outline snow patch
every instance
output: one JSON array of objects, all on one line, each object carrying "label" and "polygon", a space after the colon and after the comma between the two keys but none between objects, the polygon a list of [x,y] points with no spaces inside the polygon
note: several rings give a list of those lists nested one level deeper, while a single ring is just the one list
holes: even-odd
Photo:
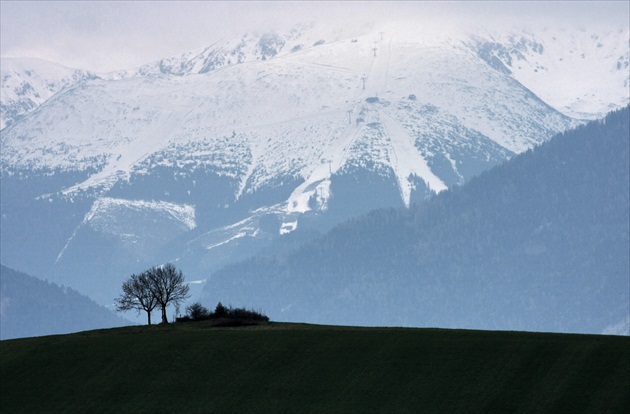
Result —
[{"label": "snow patch", "polygon": [[296,219],[293,221],[287,222],[283,222],[280,228],[279,233],[281,235],[287,234],[292,232],[296,230],[298,226],[298,220]]},{"label": "snow patch", "polygon": [[87,223],[93,219],[95,215],[112,209],[114,207],[119,206],[139,211],[144,210],[148,210],[156,212],[163,212],[170,216],[175,220],[182,223],[190,230],[196,228],[195,207],[190,205],[182,204],[178,204],[162,201],[129,200],[104,197],[96,200],[91,209],[84,218],[83,223]]},{"label": "snow patch", "polygon": [[218,243],[206,246],[206,250],[211,250],[215,248],[220,246],[225,245],[237,239],[242,238],[247,236],[247,232],[240,232],[225,240]]}]

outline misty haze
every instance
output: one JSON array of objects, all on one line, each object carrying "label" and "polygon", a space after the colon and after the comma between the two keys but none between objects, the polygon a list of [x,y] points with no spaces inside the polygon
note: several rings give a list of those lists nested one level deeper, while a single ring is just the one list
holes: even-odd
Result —
[{"label": "misty haze", "polygon": [[317,1],[155,1],[41,2],[0,1],[0,412],[372,413],[463,412],[629,413],[630,399],[630,3],[618,1],[547,2]]},{"label": "misty haze", "polygon": [[[231,3],[197,5],[199,14],[210,13],[217,23],[212,31],[192,16],[193,5],[173,15],[173,24],[184,22],[180,35],[155,29],[169,23],[157,17],[154,26],[120,17],[122,7],[139,14],[145,6],[132,4],[22,6],[3,2],[1,128],[1,185],[2,339],[146,322],[143,314],[112,312],[124,280],[148,268],[171,263],[184,273],[191,296],[167,311],[171,322],[195,301],[213,309],[217,303],[261,309],[274,321],[334,324],[629,334],[628,178],[629,30],[617,12],[628,5],[606,3],[595,12],[592,4],[539,4],[548,12],[544,19],[532,18],[541,11],[523,4],[484,6],[473,12],[469,4],[332,4],[328,12],[321,4],[306,3],[302,12],[292,3],[244,3],[243,26],[219,21],[236,11]],[[150,34],[155,39],[144,53],[169,53],[137,63],[126,49]],[[124,41],[112,29],[127,26],[129,41],[107,66],[96,54]],[[21,33],[16,24],[27,14],[40,23],[36,31]],[[42,16],[49,6],[65,12],[59,21]],[[50,35],[64,48],[42,47]],[[58,313],[50,304],[61,301],[70,307]],[[167,2],[155,5],[155,13],[174,7]],[[85,66],[72,66],[78,55],[86,57]],[[75,41],[83,32],[88,45]]]}]

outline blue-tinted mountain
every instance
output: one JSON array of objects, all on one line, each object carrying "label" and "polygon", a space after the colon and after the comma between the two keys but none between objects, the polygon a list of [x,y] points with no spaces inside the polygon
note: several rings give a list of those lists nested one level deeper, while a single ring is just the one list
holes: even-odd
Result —
[{"label": "blue-tinted mountain", "polygon": [[227,267],[212,275],[206,288],[205,301],[252,305],[264,309],[272,319],[342,324],[434,326],[460,328],[606,333],[628,333],[630,282],[629,124],[630,108],[626,108],[559,136],[473,179],[467,184],[444,191],[427,202],[408,209],[381,209],[345,223],[290,254],[256,258]]},{"label": "blue-tinted mountain", "polygon": [[379,208],[405,208],[460,184],[567,129],[627,104],[628,30],[615,28],[511,30],[500,34],[483,28],[461,28],[385,22],[364,25],[348,24],[341,28],[324,24],[300,25],[287,32],[249,34],[223,41],[212,41],[207,48],[164,59],[125,72],[93,75],[34,62],[2,61],[4,127],[0,132],[1,263],[72,287],[104,304],[111,303],[125,277],[160,263],[175,262],[191,280],[205,281],[210,273],[224,265],[276,247],[271,246],[291,233],[301,242],[349,218]]},{"label": "blue-tinted mountain", "polygon": [[122,318],[85,296],[72,289],[54,284],[11,269],[0,264],[0,339],[6,339],[67,333],[93,329],[106,328],[128,325],[129,321]]}]

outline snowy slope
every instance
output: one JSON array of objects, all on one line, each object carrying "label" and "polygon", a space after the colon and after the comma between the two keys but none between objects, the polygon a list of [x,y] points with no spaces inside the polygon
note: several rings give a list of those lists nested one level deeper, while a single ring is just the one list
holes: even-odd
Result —
[{"label": "snowy slope", "polygon": [[364,34],[375,29],[375,23],[355,23],[342,27],[331,27],[321,23],[308,22],[297,24],[288,32],[246,33],[240,37],[219,40],[205,48],[187,52],[177,57],[164,58],[147,64],[135,70],[122,71],[117,74],[109,74],[115,77],[143,76],[155,74],[169,74],[181,76],[193,74],[202,74],[228,66],[253,61],[263,61],[276,57],[298,52],[315,46],[332,43]]},{"label": "snowy slope", "polygon": [[93,78],[97,75],[82,70],[72,69],[56,63],[33,58],[4,58],[0,61],[2,84],[0,106],[0,130],[12,124],[22,116],[32,111],[59,91],[84,79]]},{"label": "snowy slope", "polygon": [[[306,222],[315,231],[374,208],[407,206],[458,184],[580,123],[583,118],[596,117],[608,107],[627,103],[628,71],[608,70],[613,61],[600,56],[623,56],[628,31],[601,35],[601,48],[568,31],[493,33],[398,25],[365,25],[340,29],[301,24],[287,33],[250,34],[176,57],[150,63],[138,69],[75,79],[2,130],[0,162],[3,183],[2,260],[13,267],[82,282],[87,266],[107,267],[115,262],[117,272],[139,271],[138,266],[170,259],[195,264],[195,271],[208,272],[215,264],[256,251],[254,244],[303,229]],[[572,89],[557,81],[569,67],[551,61],[572,62],[571,51],[580,55],[579,68],[571,72]],[[581,79],[594,72],[603,78],[600,89]],[[98,294],[106,293],[108,273],[104,270]],[[42,251],[36,266],[24,252]],[[14,101],[29,99],[28,88],[12,97]],[[5,77],[15,92],[18,76]],[[37,231],[32,234],[21,229],[37,222]],[[85,281],[87,290],[97,286]],[[625,60],[616,60],[623,69]]]},{"label": "snowy slope", "polygon": [[472,43],[482,57],[500,69],[504,70],[546,102],[568,116],[580,119],[593,119],[600,118],[608,112],[626,106],[630,101],[630,74],[629,42],[630,36],[628,28],[608,28],[604,30],[589,30],[583,27],[576,30],[565,27],[553,30],[547,27],[543,27],[536,30],[530,30],[519,33],[494,33],[479,37]]},{"label": "snowy slope", "polygon": [[[119,80],[90,80],[67,89],[49,101],[30,117],[3,134],[2,168],[58,169],[84,169],[98,164],[101,171],[64,192],[93,188],[109,189],[116,181],[144,168],[141,164],[148,156],[178,146],[177,159],[182,154],[195,155],[186,149],[190,142],[200,143],[214,156],[226,148],[237,147],[236,151],[226,154],[217,167],[240,178],[239,193],[253,191],[278,176],[285,175],[322,180],[316,171],[327,163],[329,176],[356,159],[393,166],[405,200],[410,175],[417,175],[435,190],[446,189],[445,181],[429,169],[431,153],[425,149],[415,156],[408,149],[421,148],[428,137],[457,141],[466,136],[474,137],[475,151],[494,146],[487,157],[503,158],[526,149],[574,124],[549,108],[508,76],[495,70],[456,42],[428,46],[407,39],[371,34],[314,46],[272,59],[251,61],[202,74],[179,77],[162,75],[135,77]],[[352,141],[372,133],[370,125],[377,123],[387,129],[372,137],[367,144],[369,151],[352,145]],[[436,131],[434,122],[426,124],[426,110],[429,106],[440,115],[442,129]],[[395,157],[396,149],[410,159]],[[450,134],[444,128],[459,132]]]},{"label": "snowy slope", "polygon": [[[506,30],[472,26],[464,27],[447,27],[407,21],[393,23],[368,23],[340,28],[330,28],[320,23],[299,24],[287,33],[247,34],[240,38],[217,42],[209,47],[145,65],[139,69],[125,72],[117,76],[133,76],[162,73],[180,76],[206,72],[234,64],[289,55],[317,44],[333,44],[339,41],[359,38],[370,32],[376,40],[383,34],[389,39],[396,38],[429,48],[442,46],[446,43],[456,46],[462,45],[486,61],[496,69],[509,74],[554,108],[568,116],[579,119],[602,118],[608,111],[624,107],[629,101],[629,45],[630,35],[628,27],[570,27],[561,24],[553,26],[531,22],[527,28]],[[321,55],[324,62],[331,56]]]}]

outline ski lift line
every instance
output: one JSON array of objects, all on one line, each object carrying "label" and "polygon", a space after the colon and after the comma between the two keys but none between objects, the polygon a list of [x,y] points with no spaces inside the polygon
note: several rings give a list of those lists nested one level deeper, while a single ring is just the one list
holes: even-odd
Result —
[{"label": "ski lift line", "polygon": [[[427,160],[420,154],[418,154],[414,151],[409,152],[418,155],[414,156],[415,160],[408,159],[407,162],[412,161],[414,166],[412,168],[409,172],[416,173],[429,185],[436,191],[439,192],[448,188],[442,180],[442,179],[435,174],[428,165]],[[386,124],[389,124],[388,133],[391,138],[391,132],[395,133],[400,137],[404,139],[404,141],[397,141],[404,146],[399,148],[404,152],[400,154],[403,160],[406,158],[405,147],[411,149],[415,148],[414,140],[400,123],[400,122],[385,111],[383,111],[383,126],[386,127]],[[391,130],[396,130],[397,128],[398,132]]]},{"label": "ski lift line", "polygon": [[[385,133],[391,142],[393,143],[393,139],[394,139],[389,131],[389,130],[386,124],[384,123],[383,122],[382,126]],[[396,150],[394,145],[391,145],[391,148],[394,159],[395,157],[396,165],[398,164],[398,158]]]},{"label": "ski lift line", "polygon": [[389,43],[388,44],[388,48],[387,59],[386,61],[387,63],[385,75],[385,90],[387,91],[388,89],[389,73],[391,58],[391,39]]},{"label": "ski lift line", "polygon": [[[339,158],[338,164],[335,169],[336,172],[341,168],[344,162],[348,157],[348,153],[355,141],[361,128],[356,125],[349,124],[339,136],[339,140],[345,141],[343,144],[342,154]],[[327,157],[329,165],[329,172],[332,176],[332,157]]]},{"label": "ski lift line", "polygon": [[[301,184],[293,191],[288,200],[289,204],[303,198],[305,194],[313,191],[322,183],[330,178],[332,174],[340,169],[348,157],[349,150],[352,146],[361,128],[351,124],[346,127],[328,147],[323,151],[321,164],[311,171],[302,184]],[[336,165],[333,169],[333,163]]]},{"label": "ski lift line", "polygon": [[[391,153],[395,161],[395,165],[397,166],[399,165],[399,161],[396,149],[394,144],[394,139],[391,134],[385,122],[382,125],[382,126],[386,135],[388,136],[391,143]],[[403,186],[409,185],[408,180],[406,183],[402,182],[402,178],[396,174],[396,180],[397,178],[399,192],[402,199],[406,206],[409,207],[410,201],[410,194],[409,198],[403,189]]]}]

